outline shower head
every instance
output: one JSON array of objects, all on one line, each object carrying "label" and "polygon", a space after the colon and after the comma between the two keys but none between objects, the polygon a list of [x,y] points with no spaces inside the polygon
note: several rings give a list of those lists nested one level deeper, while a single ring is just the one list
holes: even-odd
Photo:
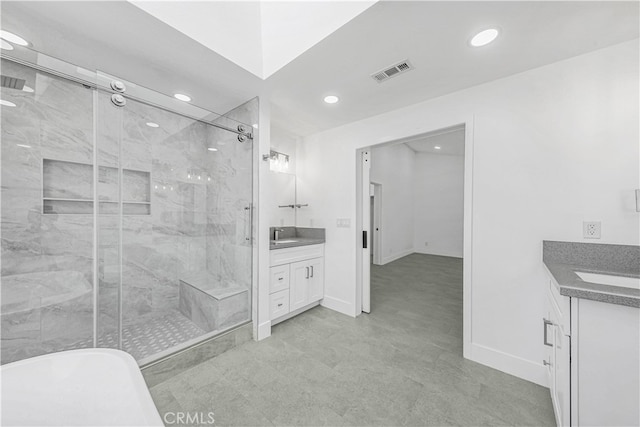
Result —
[{"label": "shower head", "polygon": [[9,88],[13,89],[22,90],[25,84],[25,80],[17,78],[4,75],[1,75],[1,87]]}]

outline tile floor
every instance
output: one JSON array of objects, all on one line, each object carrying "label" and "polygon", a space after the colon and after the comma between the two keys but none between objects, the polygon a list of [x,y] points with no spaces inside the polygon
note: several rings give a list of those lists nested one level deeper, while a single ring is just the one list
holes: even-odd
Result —
[{"label": "tile floor", "polygon": [[215,425],[267,426],[274,425],[298,426],[309,425],[349,426],[498,425],[555,426],[549,390],[462,358],[462,264],[460,259],[414,254],[381,267],[372,266],[372,312],[354,319],[321,307],[317,307],[274,327],[270,339],[242,345],[153,387],[151,391],[161,415],[167,412],[215,413]]}]

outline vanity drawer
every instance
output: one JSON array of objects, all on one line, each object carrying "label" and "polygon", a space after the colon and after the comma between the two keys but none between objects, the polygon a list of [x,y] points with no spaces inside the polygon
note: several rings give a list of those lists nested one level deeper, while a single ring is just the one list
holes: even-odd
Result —
[{"label": "vanity drawer", "polygon": [[270,294],[270,319],[272,320],[282,316],[289,313],[289,291],[290,290],[286,289],[275,293]]},{"label": "vanity drawer", "polygon": [[270,294],[284,290],[289,288],[289,264],[270,268]]}]

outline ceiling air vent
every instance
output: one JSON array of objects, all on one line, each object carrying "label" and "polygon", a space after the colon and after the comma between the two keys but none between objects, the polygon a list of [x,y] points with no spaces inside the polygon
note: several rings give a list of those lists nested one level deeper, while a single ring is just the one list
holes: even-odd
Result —
[{"label": "ceiling air vent", "polygon": [[25,80],[9,76],[3,75],[1,75],[0,85],[3,87],[8,88],[21,90],[23,89],[25,84]]},{"label": "ceiling air vent", "polygon": [[386,68],[371,75],[372,78],[379,83],[387,80],[391,78],[411,70],[415,67],[407,60],[401,62]]}]

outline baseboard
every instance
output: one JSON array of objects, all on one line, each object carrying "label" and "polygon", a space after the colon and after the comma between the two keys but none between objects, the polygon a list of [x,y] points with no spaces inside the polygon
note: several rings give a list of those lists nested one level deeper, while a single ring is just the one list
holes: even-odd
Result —
[{"label": "baseboard", "polygon": [[258,326],[257,330],[258,334],[257,335],[256,340],[262,340],[269,337],[271,334],[271,321],[269,320],[265,322],[264,322]]},{"label": "baseboard", "polygon": [[354,308],[352,304],[346,301],[328,296],[325,295],[321,303],[322,306],[346,315],[351,317],[355,317],[355,312]]},{"label": "baseboard", "polygon": [[271,321],[271,325],[274,326],[282,322],[298,315],[305,311],[306,311],[319,305],[320,305],[320,301],[316,301],[306,306],[300,308]]},{"label": "baseboard", "polygon": [[487,366],[545,387],[548,387],[548,383],[546,369],[540,362],[540,364],[487,347],[476,343],[472,343],[470,355],[469,359]]},{"label": "baseboard", "polygon": [[414,249],[410,249],[400,252],[396,253],[386,257],[383,257],[381,266],[382,265],[384,265],[411,254],[414,253]]},{"label": "baseboard", "polygon": [[450,257],[462,259],[463,255],[460,253],[455,253],[447,251],[430,250],[426,250],[421,248],[420,249],[416,248],[414,251],[414,253],[429,255],[433,255],[440,256]]}]

